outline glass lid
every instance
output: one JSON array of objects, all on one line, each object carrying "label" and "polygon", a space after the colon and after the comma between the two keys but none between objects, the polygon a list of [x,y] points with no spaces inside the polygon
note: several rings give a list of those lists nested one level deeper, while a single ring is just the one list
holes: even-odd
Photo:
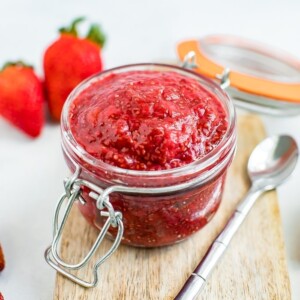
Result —
[{"label": "glass lid", "polygon": [[246,74],[280,82],[295,83],[300,83],[300,61],[288,54],[265,45],[260,44],[240,38],[229,36],[208,36],[200,39],[199,43],[202,50],[205,55],[217,63],[230,69]]},{"label": "glass lid", "polygon": [[230,70],[229,76],[230,84],[227,90],[235,102],[237,106],[250,110],[262,113],[280,116],[285,115],[295,115],[300,114],[300,61],[289,54],[269,46],[242,38],[225,35],[215,35],[204,37],[198,40],[192,40],[184,41],[178,44],[177,48],[180,59],[183,61],[193,53],[193,64],[189,66],[198,72],[214,79],[219,78],[225,69]]}]

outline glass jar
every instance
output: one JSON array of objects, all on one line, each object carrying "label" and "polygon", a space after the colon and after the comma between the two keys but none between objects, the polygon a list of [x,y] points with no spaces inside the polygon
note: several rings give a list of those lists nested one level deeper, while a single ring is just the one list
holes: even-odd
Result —
[{"label": "glass jar", "polygon": [[[122,243],[134,246],[153,247],[168,245],[181,241],[199,230],[209,222],[219,207],[222,197],[227,170],[234,156],[236,145],[236,120],[235,111],[231,100],[225,92],[213,81],[193,72],[183,68],[169,65],[155,64],[137,64],[120,67],[105,71],[81,83],[69,96],[64,106],[61,125],[63,152],[68,166],[71,171],[76,173],[76,177],[99,188],[99,192],[97,196],[87,183],[81,187],[78,205],[81,212],[90,224],[100,229],[105,225],[106,217],[98,211],[104,207],[103,203],[104,197],[111,205],[113,210],[121,213],[124,226]],[[77,143],[70,129],[69,118],[69,111],[70,105],[75,98],[92,83],[112,73],[120,73],[135,70],[154,70],[162,72],[171,71],[196,80],[209,91],[215,95],[222,105],[226,113],[228,121],[228,128],[220,143],[212,151],[202,158],[184,166],[172,169],[157,171],[146,171],[128,170],[110,165],[90,155]],[[108,234],[112,239],[117,235],[118,229],[111,226],[108,230]],[[108,193],[99,200],[99,194],[109,189]],[[106,210],[110,212],[111,208],[106,206]]]}]

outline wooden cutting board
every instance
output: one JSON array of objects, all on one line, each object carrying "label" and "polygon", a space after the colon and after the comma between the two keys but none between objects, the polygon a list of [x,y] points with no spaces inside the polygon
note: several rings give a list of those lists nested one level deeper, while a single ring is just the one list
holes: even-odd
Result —
[{"label": "wooden cutting board", "polygon": [[[57,274],[54,299],[95,299],[99,300],[130,299],[173,299],[202,257],[209,246],[228,220],[236,205],[245,194],[249,186],[246,170],[247,160],[252,150],[265,136],[264,128],[260,119],[252,115],[238,117],[238,150],[234,161],[229,171],[225,192],[222,204],[213,220],[201,231],[180,244],[156,249],[142,249],[125,246],[120,246],[116,253],[99,268],[100,281],[98,286],[93,289],[85,289]],[[290,299],[290,286],[286,263],[280,216],[277,200],[276,192],[269,192],[260,198],[232,242],[220,265],[216,268],[199,299]],[[74,208],[64,233],[61,245],[62,256],[70,262],[75,262],[87,252],[97,235],[97,231],[86,223],[76,208]],[[96,253],[100,256],[112,243],[106,239]],[[83,271],[79,274],[85,278],[91,278],[91,270],[89,266]],[[96,261],[95,257],[92,262]]]}]

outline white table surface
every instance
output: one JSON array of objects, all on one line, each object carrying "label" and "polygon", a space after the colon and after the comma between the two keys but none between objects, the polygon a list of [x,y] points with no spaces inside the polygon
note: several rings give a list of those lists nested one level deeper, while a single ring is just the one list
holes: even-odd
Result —
[{"label": "white table surface", "polygon": [[[46,46],[57,37],[56,28],[66,24],[75,17],[83,15],[88,16],[91,20],[100,22],[108,36],[108,41],[104,51],[105,64],[106,68],[130,63],[169,60],[175,60],[175,43],[182,39],[214,33],[226,33],[239,35],[258,40],[280,47],[300,57],[300,40],[299,36],[300,22],[300,0],[276,1],[268,0],[236,1],[232,0],[186,1],[174,0],[128,1],[103,1],[53,0],[49,1],[33,0],[0,0],[0,63],[21,58],[35,65],[40,75],[42,54]],[[32,141],[0,119],[0,240],[5,252],[7,267],[0,277],[0,290],[7,300],[19,300],[52,299],[55,273],[44,261],[43,254],[45,248],[51,240],[51,226],[54,208],[58,196],[63,191],[62,180],[68,172],[61,155],[59,125],[47,124],[40,138]],[[299,164],[294,176],[278,190],[293,298],[300,299],[300,213],[299,188],[300,166]],[[286,133],[291,134],[300,142],[300,117],[281,119],[263,117],[268,134]]]}]

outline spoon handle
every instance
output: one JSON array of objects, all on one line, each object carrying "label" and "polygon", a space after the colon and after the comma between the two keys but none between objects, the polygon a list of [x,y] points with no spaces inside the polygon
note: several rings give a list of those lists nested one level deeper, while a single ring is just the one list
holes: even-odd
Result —
[{"label": "spoon handle", "polygon": [[252,186],[245,197],[240,203],[235,210],[228,222],[224,228],[214,241],[207,251],[205,255],[194,271],[190,276],[184,285],[181,290],[175,298],[175,300],[190,300],[195,299],[204,286],[210,274],[213,269],[217,264],[223,255],[227,247],[240,226],[242,224],[258,197],[262,194],[263,190],[257,190]]}]

